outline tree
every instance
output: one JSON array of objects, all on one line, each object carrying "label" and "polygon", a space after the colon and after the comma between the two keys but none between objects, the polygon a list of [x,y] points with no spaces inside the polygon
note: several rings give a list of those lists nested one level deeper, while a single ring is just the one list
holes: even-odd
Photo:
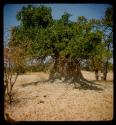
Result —
[{"label": "tree", "polygon": [[85,80],[81,72],[81,69],[80,64],[83,60],[87,60],[91,59],[92,60],[96,60],[99,56],[95,58],[94,59],[94,54],[99,55],[100,55],[99,49],[102,44],[102,36],[103,34],[97,28],[98,23],[99,25],[99,19],[98,21],[92,20],[88,20],[83,16],[78,17],[77,22],[71,22],[69,19],[71,15],[70,14],[65,12],[61,17],[59,20],[53,20],[51,14],[51,8],[50,8],[43,6],[37,7],[31,6],[27,6],[29,7],[23,7],[22,10],[17,13],[17,18],[21,23],[21,25],[12,29],[10,43],[9,41],[9,46],[12,47],[21,47],[26,55],[35,56],[44,59],[49,56],[52,57],[53,63],[53,67],[50,74],[50,80],[54,81],[57,78],[56,73],[61,77],[58,78],[64,77],[64,80],[68,80],[72,82],[80,82]]},{"label": "tree", "polygon": [[104,35],[104,40],[106,44],[107,54],[107,56],[105,60],[104,67],[104,74],[103,72],[104,76],[104,80],[108,79],[107,78],[108,66],[108,62],[109,60],[112,56],[112,50],[113,36],[112,27],[113,29],[113,9],[114,8],[111,7],[107,8],[107,9],[105,13],[105,16],[102,20]]},{"label": "tree", "polygon": [[[99,32],[101,35],[101,39],[102,40],[98,39],[98,43],[100,41],[102,42],[98,44],[100,45],[96,45],[95,50],[90,54],[92,54],[91,59],[89,59],[90,64],[92,68],[93,70],[94,68],[96,80],[98,80],[99,75],[98,72],[99,71],[101,71],[102,72],[104,76],[103,79],[106,80],[107,75],[108,61],[112,56],[112,35],[113,35],[111,31],[111,28],[109,28],[109,24],[111,27],[112,23],[110,21],[110,25],[108,21],[107,27],[105,23],[104,24],[105,20],[106,19],[99,20],[92,19],[90,20],[93,25],[93,31],[95,32],[99,31]],[[109,17],[111,18],[111,16]],[[111,20],[113,19],[109,19]],[[110,10],[111,12],[111,9]]]},{"label": "tree", "polygon": [[22,65],[23,59],[23,58],[21,54],[22,54],[22,50],[19,48],[15,49],[17,48],[13,49],[14,48],[10,49],[12,48],[4,48],[4,92],[5,92],[4,94],[8,96],[8,99],[10,103],[10,105],[13,99],[13,87],[16,82],[17,79],[19,74],[22,72],[23,68],[23,63]]}]

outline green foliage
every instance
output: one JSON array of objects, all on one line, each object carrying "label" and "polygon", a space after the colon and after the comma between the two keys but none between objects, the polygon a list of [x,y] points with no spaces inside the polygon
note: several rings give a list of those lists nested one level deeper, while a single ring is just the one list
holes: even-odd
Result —
[{"label": "green foliage", "polygon": [[108,69],[109,71],[113,71],[113,64],[109,62],[108,65]]},{"label": "green foliage", "polygon": [[108,10],[105,11],[105,17],[103,19],[103,23],[110,27],[114,26],[113,25],[113,9],[114,8],[110,7],[106,9]]},{"label": "green foliage", "polygon": [[43,6],[35,7],[31,5],[26,6],[28,7],[23,6],[21,11],[18,12],[16,18],[17,16],[17,20],[21,21],[21,23],[25,28],[36,27],[41,27],[45,28],[50,25],[51,25],[52,21],[51,8],[50,8]]},{"label": "green foliage", "polygon": [[[61,17],[59,20],[54,20],[53,21],[51,12],[52,12],[51,8],[50,8],[43,6],[36,7],[34,6],[28,5],[27,7],[23,6],[22,10],[17,13],[17,18],[21,23],[21,25],[17,27],[13,27],[11,30],[11,36],[9,44],[10,47],[19,47],[23,48],[23,52],[25,56],[32,56],[45,57],[50,56],[58,58],[58,57],[62,57],[75,60],[81,61],[85,59],[87,60],[91,60],[91,64],[94,68],[99,67],[101,66],[104,61],[106,57],[111,57],[111,53],[106,49],[107,44],[103,41],[104,32],[100,30],[98,26],[101,24],[101,20],[96,20],[94,19],[88,20],[83,16],[78,17],[77,22],[71,22],[69,19],[71,15],[70,14],[65,12]],[[105,13],[109,16],[109,10]],[[109,38],[108,41],[112,41],[112,37]],[[107,21],[107,17],[105,17],[104,21]],[[37,70],[32,67],[31,70]],[[38,70],[43,69],[39,68],[41,69],[36,69]]]},{"label": "green foliage", "polygon": [[64,25],[68,25],[70,21],[69,22],[69,17],[72,15],[66,12],[62,15],[62,16],[61,20]]}]

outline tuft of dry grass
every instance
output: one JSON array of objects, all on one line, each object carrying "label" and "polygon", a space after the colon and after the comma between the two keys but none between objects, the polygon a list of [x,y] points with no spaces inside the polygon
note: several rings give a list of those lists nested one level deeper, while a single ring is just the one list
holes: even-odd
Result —
[{"label": "tuft of dry grass", "polygon": [[[47,80],[49,76],[47,73],[40,72],[36,73],[28,73],[24,75],[20,75],[17,80],[15,85],[14,86],[14,101],[12,105],[11,106],[6,103],[5,104],[5,113],[9,114],[11,118],[15,119],[17,121],[56,121],[54,120],[61,121],[95,121],[108,120],[112,120],[113,116],[113,84],[112,79],[113,81],[113,76],[112,72],[108,73],[108,80],[107,82],[101,81],[95,81],[94,74],[93,72],[82,71],[82,72],[84,76],[87,80],[94,81],[93,83],[94,89],[74,89],[73,84],[62,83],[56,82],[58,83],[49,83],[44,81]],[[98,88],[100,89],[95,89]]]}]

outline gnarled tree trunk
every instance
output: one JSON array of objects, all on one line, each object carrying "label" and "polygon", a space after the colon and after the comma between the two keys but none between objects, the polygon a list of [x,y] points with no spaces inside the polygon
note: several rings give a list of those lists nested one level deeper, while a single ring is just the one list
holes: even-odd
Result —
[{"label": "gnarled tree trunk", "polygon": [[70,60],[65,58],[64,59],[60,58],[55,58],[54,64],[52,69],[51,70],[49,79],[53,82],[56,80],[54,79],[58,79],[62,80],[63,77],[63,81],[73,83],[79,82],[78,83],[82,80],[85,80],[81,72],[81,70],[80,66],[79,61]]}]

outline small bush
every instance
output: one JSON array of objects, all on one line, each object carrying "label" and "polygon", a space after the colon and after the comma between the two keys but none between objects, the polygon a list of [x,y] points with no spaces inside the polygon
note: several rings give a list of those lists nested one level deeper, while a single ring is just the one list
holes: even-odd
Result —
[{"label": "small bush", "polygon": [[28,66],[26,67],[26,71],[31,72],[42,72],[40,71],[45,72],[48,70],[48,66],[46,65],[36,65],[32,66]]}]

